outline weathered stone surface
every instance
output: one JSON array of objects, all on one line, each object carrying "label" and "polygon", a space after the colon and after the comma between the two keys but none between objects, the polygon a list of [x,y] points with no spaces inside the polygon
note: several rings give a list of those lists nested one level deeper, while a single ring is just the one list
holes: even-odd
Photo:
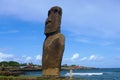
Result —
[{"label": "weathered stone surface", "polygon": [[48,15],[48,17],[45,23],[45,32],[44,32],[46,36],[51,35],[49,34],[59,33],[60,31],[61,18],[62,14],[62,9],[60,7],[54,6],[56,7],[53,7],[49,10]]},{"label": "weathered stone surface", "polygon": [[57,34],[49,36],[45,41],[44,43],[43,52],[43,56],[42,61],[43,61],[42,65],[44,65],[42,67],[43,71],[43,75],[50,75],[54,76],[52,75],[59,76],[60,67],[62,59],[62,57],[64,49],[64,44],[65,40],[63,35],[59,33],[57,33]]},{"label": "weathered stone surface", "polygon": [[62,58],[64,50],[64,48],[65,40],[64,35],[61,34],[60,31],[61,18],[62,14],[62,9],[59,7],[54,7],[50,9],[48,15],[48,17],[45,24],[45,32],[44,32],[46,36],[46,38],[44,42],[43,49],[42,64],[42,76],[45,77],[51,77],[49,76],[59,77],[60,75],[60,70]]}]

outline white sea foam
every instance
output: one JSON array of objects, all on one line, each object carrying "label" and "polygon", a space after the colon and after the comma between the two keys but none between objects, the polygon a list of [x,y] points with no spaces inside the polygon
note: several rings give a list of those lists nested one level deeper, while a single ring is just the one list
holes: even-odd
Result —
[{"label": "white sea foam", "polygon": [[[80,76],[85,76],[88,75],[86,76],[98,75],[103,75],[103,73],[72,73],[73,76],[77,76],[75,75]],[[70,73],[66,73],[65,76],[70,76]]]}]

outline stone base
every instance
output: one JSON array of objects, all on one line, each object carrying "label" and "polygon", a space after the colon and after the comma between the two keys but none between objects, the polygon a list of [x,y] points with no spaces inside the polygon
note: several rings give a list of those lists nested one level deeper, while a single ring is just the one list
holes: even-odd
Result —
[{"label": "stone base", "polygon": [[42,77],[59,77],[60,76],[60,72],[59,68],[50,68],[42,70]]}]

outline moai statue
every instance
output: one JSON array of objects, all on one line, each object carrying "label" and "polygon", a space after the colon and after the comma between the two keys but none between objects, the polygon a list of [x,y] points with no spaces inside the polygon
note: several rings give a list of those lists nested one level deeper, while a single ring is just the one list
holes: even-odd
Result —
[{"label": "moai statue", "polygon": [[60,7],[56,6],[54,7],[53,7],[49,10],[48,15],[48,17],[45,23],[45,30],[44,34],[46,35],[46,38],[44,42],[43,48],[42,63],[42,76],[45,77],[59,77],[60,75],[60,71],[62,58],[64,50],[65,40],[64,35],[60,33],[60,26],[61,22],[62,10]]}]

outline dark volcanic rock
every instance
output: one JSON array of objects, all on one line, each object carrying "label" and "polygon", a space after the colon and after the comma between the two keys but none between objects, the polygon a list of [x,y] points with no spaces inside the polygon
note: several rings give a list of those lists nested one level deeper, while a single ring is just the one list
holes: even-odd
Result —
[{"label": "dark volcanic rock", "polygon": [[51,35],[52,34],[59,33],[60,31],[61,18],[62,14],[62,9],[60,7],[54,6],[56,7],[53,7],[49,10],[48,15],[48,17],[45,23],[45,30],[44,34],[47,36]]},{"label": "dark volcanic rock", "polygon": [[43,53],[43,57],[42,61],[43,59],[43,65],[42,63],[43,67],[42,65],[43,73],[45,73],[45,75],[58,75],[59,74],[61,62],[64,49],[64,36],[61,34],[59,33],[51,36],[50,36],[46,39],[44,43],[43,51],[44,55]]},{"label": "dark volcanic rock", "polygon": [[45,77],[51,77],[49,76],[59,77],[60,73],[60,70],[62,58],[64,50],[64,46],[65,40],[64,36],[60,33],[60,26],[61,22],[62,10],[60,7],[54,7],[49,10],[48,17],[46,21],[45,28],[45,32],[44,32],[46,36],[46,38],[44,42],[43,49],[42,64],[42,76]]},{"label": "dark volcanic rock", "polygon": [[14,71],[16,72],[10,71],[0,71],[0,76],[18,76],[22,74],[24,74],[24,72],[20,71]]}]

